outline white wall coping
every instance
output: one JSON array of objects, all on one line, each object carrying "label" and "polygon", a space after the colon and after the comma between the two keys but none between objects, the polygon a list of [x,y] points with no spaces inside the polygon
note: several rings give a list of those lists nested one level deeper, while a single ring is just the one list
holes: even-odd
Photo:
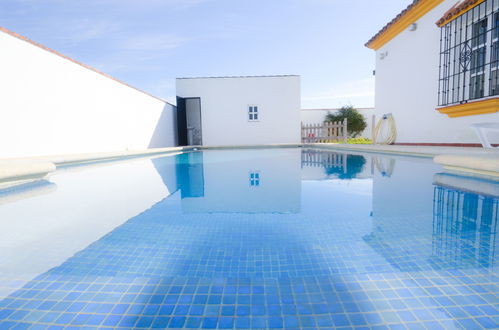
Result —
[{"label": "white wall coping", "polygon": [[32,180],[44,178],[46,176],[50,173],[56,170],[55,164],[47,161],[33,161],[11,160],[4,160],[0,162],[0,186],[6,186],[11,185],[12,181],[16,181],[16,183],[23,183],[28,180]]},{"label": "white wall coping", "polygon": [[152,155],[165,154],[181,151],[191,150],[193,147],[171,147],[167,148],[159,148],[143,150],[96,153],[75,154],[67,155],[58,155],[38,157],[17,158],[0,160],[0,186],[4,188],[9,186],[22,184],[29,180],[41,179],[53,172],[59,167],[64,166],[88,163],[102,161],[108,161],[124,159],[133,157],[154,156]]},{"label": "white wall coping", "polygon": [[495,152],[490,154],[476,155],[465,155],[447,154],[439,155],[434,158],[434,162],[441,165],[446,169],[451,171],[468,172],[473,174],[490,176],[499,178],[499,152]]}]

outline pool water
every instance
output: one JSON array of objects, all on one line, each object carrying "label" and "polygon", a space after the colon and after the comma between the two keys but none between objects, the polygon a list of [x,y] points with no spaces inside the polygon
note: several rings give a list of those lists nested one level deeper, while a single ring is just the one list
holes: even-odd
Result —
[{"label": "pool water", "polygon": [[447,174],[430,159],[370,154],[347,154],[315,149],[288,148],[281,149],[215,150],[63,169],[48,180],[0,192],[0,329],[125,328],[178,328],[229,329],[271,328],[301,329],[334,328],[410,329],[499,328],[499,283],[496,233],[499,207],[499,183]]}]

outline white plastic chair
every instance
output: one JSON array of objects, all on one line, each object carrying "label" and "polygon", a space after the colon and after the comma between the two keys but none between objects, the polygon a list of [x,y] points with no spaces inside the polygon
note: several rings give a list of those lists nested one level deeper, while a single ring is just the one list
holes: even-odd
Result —
[{"label": "white plastic chair", "polygon": [[477,124],[472,124],[471,127],[474,128],[477,135],[483,147],[489,149],[495,149],[499,148],[499,147],[493,147],[489,141],[487,137],[487,132],[490,131],[499,131],[499,123],[475,123]]}]

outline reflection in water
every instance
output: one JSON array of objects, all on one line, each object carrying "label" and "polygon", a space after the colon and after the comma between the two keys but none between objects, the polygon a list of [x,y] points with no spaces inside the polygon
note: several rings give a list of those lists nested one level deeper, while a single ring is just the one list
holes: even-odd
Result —
[{"label": "reflection in water", "polygon": [[176,171],[177,185],[181,192],[182,198],[204,197],[204,177],[203,154],[202,152],[190,152],[177,155],[176,158]]},{"label": "reflection in water", "polygon": [[384,177],[391,177],[394,171],[396,160],[393,158],[375,156],[374,158],[373,156],[373,161],[378,172]]},{"label": "reflection in water", "polygon": [[[300,149],[274,149],[270,151],[254,150],[245,150],[233,151],[230,157],[224,157],[228,152],[221,150],[215,150],[183,154],[176,156],[175,163],[177,188],[181,190],[181,205],[183,213],[296,213],[300,211],[301,197]],[[167,170],[171,168],[166,166],[158,167]],[[170,175],[166,173],[161,174],[162,178]]]},{"label": "reflection in water", "polygon": [[338,178],[337,179],[347,180],[357,178],[365,170],[366,158],[360,155],[356,155],[311,149],[307,149],[302,151],[302,167],[319,167],[324,169],[324,172],[328,179]]},{"label": "reflection in water", "polygon": [[436,186],[434,192],[433,242],[432,249],[435,262],[447,264],[452,267],[482,267],[487,268],[494,267],[496,242],[496,233],[499,210],[499,202],[497,198]]},{"label": "reflection in water", "polygon": [[[125,164],[57,177],[58,190],[37,204],[13,203],[2,206],[0,220],[11,214],[13,219],[30,218],[29,226],[3,228],[8,233],[0,242],[14,252],[4,260],[19,259],[19,239],[4,243],[13,232],[23,234],[38,223],[39,229],[25,245],[31,247],[34,240],[42,242],[39,249],[47,259],[44,266],[32,270],[36,256],[29,250],[26,258],[16,262],[29,268],[31,277],[20,283],[17,271],[0,278],[0,298],[3,285],[6,298],[0,301],[0,328],[37,326],[131,328],[348,328],[384,326],[434,328],[478,328],[485,320],[472,314],[477,311],[494,312],[496,273],[489,268],[494,265],[495,237],[498,211],[497,198],[432,185],[432,178],[438,169],[430,159],[397,158],[397,169],[389,176],[375,170],[372,178],[366,179],[366,157],[296,149],[273,149],[269,150],[209,151]],[[303,171],[318,169],[329,181],[303,180]],[[54,246],[62,254],[55,258],[43,248],[63,238],[68,241]],[[87,232],[87,238],[78,245],[73,243]],[[53,231],[62,222],[64,231]],[[50,222],[56,213],[61,217]]]},{"label": "reflection in water", "polygon": [[357,177],[357,175],[363,171],[366,161],[363,156],[355,155],[347,155],[345,161],[346,171],[340,171],[335,167],[329,167],[326,169],[326,173],[332,176],[336,176],[340,179],[352,179]]},{"label": "reflection in water", "polygon": [[343,154],[323,151],[319,150],[311,149],[307,149],[302,151],[302,167],[308,166],[315,167],[322,167],[327,170],[327,169],[336,168],[338,173],[340,170],[343,174],[347,172],[347,154]]},{"label": "reflection in water", "polygon": [[[324,151],[292,149],[275,149],[270,152],[258,150],[234,151],[235,157],[224,161],[220,160],[225,151],[214,151],[194,152],[177,155],[175,159],[175,166],[176,188],[169,191],[181,190],[182,210],[187,213],[221,212],[234,213],[295,213],[300,211],[302,169],[306,167],[317,167],[322,168],[325,178],[347,180],[362,177],[361,173],[366,169],[366,159],[362,156]],[[156,166],[159,171],[170,171],[172,167],[162,166]],[[168,173],[161,173],[162,177],[172,176]]]},{"label": "reflection in water", "polygon": [[40,180],[36,181],[27,183],[17,186],[1,189],[0,190],[0,205],[17,201],[50,193],[57,189],[57,185],[46,180]]},{"label": "reflection in water", "polygon": [[439,167],[422,159],[409,160],[403,157],[382,157],[376,156],[374,162],[377,169],[374,176],[373,187],[373,219],[371,232],[363,237],[364,241],[395,268],[403,272],[457,269],[488,269],[495,266],[497,262],[495,252],[497,248],[496,233],[498,218],[498,198],[491,193],[498,190],[498,184],[490,181],[445,174],[435,174]]}]

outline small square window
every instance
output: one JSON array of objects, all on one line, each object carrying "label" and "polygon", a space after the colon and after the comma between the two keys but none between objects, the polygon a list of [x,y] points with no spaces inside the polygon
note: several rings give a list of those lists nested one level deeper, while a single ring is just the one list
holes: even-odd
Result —
[{"label": "small square window", "polygon": [[252,171],[254,172],[250,172],[249,178],[249,182],[251,187],[256,187],[260,186],[260,172],[256,171]]},{"label": "small square window", "polygon": [[252,106],[248,106],[248,120],[251,121],[258,121],[258,106],[250,105]]}]

